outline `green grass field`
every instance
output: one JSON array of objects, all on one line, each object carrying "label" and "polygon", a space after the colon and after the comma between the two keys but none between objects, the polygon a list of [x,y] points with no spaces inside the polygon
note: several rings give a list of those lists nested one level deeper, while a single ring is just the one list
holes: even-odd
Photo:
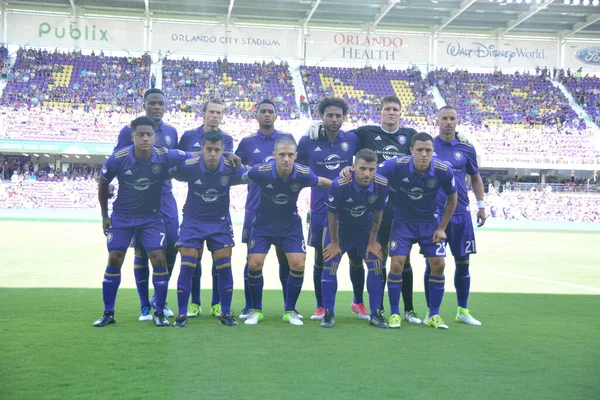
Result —
[{"label": "green grass field", "polygon": [[[447,332],[404,323],[402,330],[379,330],[358,319],[349,311],[351,292],[343,291],[338,294],[336,326],[328,331],[305,319],[305,327],[293,327],[281,321],[282,300],[280,291],[270,290],[265,293],[265,321],[257,326],[221,327],[212,316],[192,319],[186,329],[161,328],[137,321],[139,310],[131,275],[124,269],[123,286],[117,300],[116,325],[100,329],[90,326],[102,313],[100,285],[105,255],[102,243],[98,243],[99,227],[94,224],[2,223],[4,234],[0,246],[4,261],[0,268],[1,284],[0,399],[177,398],[214,399],[247,398],[276,399],[420,398],[475,399],[583,399],[600,398],[598,383],[600,367],[600,295],[600,262],[590,251],[599,243],[597,234],[529,232],[480,232],[476,267],[472,267],[474,293],[469,298],[473,315],[483,321],[483,327],[467,326],[453,322],[456,304],[450,265],[447,275],[447,290],[441,314],[451,328]],[[310,266],[298,307],[307,318],[314,309]],[[32,242],[31,231],[44,231],[54,240]],[[243,307],[243,292],[235,291],[233,309],[237,312]],[[414,263],[416,291],[421,287],[422,264]],[[423,293],[415,292],[415,304],[423,314]],[[174,307],[176,293],[171,289],[168,297]],[[210,290],[203,290],[203,299],[207,302]]]}]

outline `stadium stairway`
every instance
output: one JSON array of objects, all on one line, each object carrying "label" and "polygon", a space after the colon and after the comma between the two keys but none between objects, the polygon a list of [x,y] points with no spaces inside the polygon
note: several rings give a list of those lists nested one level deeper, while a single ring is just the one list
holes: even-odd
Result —
[{"label": "stadium stairway", "polygon": [[159,62],[153,62],[151,65],[150,73],[150,77],[148,83],[148,87],[151,87],[151,78],[152,74],[154,74],[156,78],[156,83],[155,87],[159,89],[162,89],[162,76],[163,78],[162,69],[162,60],[157,61]]},{"label": "stadium stairway", "polygon": [[593,121],[589,115],[575,100],[571,93],[561,82],[557,81],[551,80],[552,85],[558,88],[565,95],[569,102],[569,104],[579,117],[585,121],[586,125],[592,129],[595,134],[593,138],[590,138],[590,141],[594,144],[596,148],[600,151],[600,129],[597,124]]},{"label": "stadium stairway", "polygon": [[[289,69],[291,73],[292,77],[292,81],[294,86],[296,103],[298,110],[301,110],[300,96],[304,95],[308,102],[308,98],[307,93],[301,76],[300,67],[296,67],[294,68],[290,67]],[[311,109],[309,106],[308,111],[308,116],[309,120],[312,120]]]}]

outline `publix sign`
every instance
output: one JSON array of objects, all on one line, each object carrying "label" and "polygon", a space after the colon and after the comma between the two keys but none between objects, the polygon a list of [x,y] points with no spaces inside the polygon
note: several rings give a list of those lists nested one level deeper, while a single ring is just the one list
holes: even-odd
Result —
[{"label": "publix sign", "polygon": [[590,48],[585,48],[578,51],[575,55],[578,60],[584,63],[592,65],[600,65],[600,47],[588,47]]}]

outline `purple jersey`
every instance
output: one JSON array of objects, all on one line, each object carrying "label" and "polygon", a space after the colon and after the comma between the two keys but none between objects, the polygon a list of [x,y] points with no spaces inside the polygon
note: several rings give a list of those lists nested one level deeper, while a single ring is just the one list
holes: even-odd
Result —
[{"label": "purple jersey", "polygon": [[354,179],[353,172],[350,177],[344,178],[339,177],[333,180],[329,193],[325,203],[331,212],[338,215],[340,230],[347,229],[357,230],[370,228],[372,220],[372,212],[375,211],[385,210],[389,194],[388,180],[382,176],[376,174],[374,179],[367,188],[363,188],[358,185]]},{"label": "purple jersey", "polygon": [[[204,124],[198,128],[184,132],[179,142],[178,147],[179,149],[190,152],[197,152],[201,150],[204,133],[203,128]],[[223,139],[223,144],[224,152],[233,152],[233,137],[219,129],[219,133],[220,133]]]},{"label": "purple jersey", "polygon": [[[235,153],[239,157],[244,165],[252,166],[270,161],[274,158],[272,156],[274,149],[275,141],[280,138],[286,136],[293,139],[292,134],[283,133],[276,131],[271,135],[263,135],[260,131],[241,140]],[[245,208],[246,212],[256,212],[258,205],[260,188],[254,183],[248,184],[248,191]]]},{"label": "purple jersey", "polygon": [[429,170],[422,175],[418,174],[414,167],[412,155],[411,157],[400,157],[388,160],[380,164],[377,172],[388,179],[391,191],[395,191],[393,198],[395,219],[409,221],[428,221],[437,219],[437,206],[436,197],[441,188],[448,196],[456,192],[452,169],[446,164],[434,157],[431,162]]},{"label": "purple jersey", "polygon": [[187,159],[176,168],[173,172],[173,176],[178,180],[184,181],[188,183],[188,192],[186,201],[183,210],[184,217],[191,217],[197,220],[205,221],[213,221],[229,215],[230,196],[229,196],[231,184],[242,176],[245,171],[245,167],[241,166],[237,170],[231,162],[222,157],[218,169],[214,172],[209,171],[205,165],[203,156]]},{"label": "purple jersey", "polygon": [[178,150],[171,150],[164,148],[153,148],[151,159],[145,163],[136,159],[134,153],[134,146],[129,146],[112,154],[106,161],[101,170],[101,177],[109,182],[116,177],[119,183],[119,192],[113,206],[113,213],[130,216],[144,216],[151,215],[157,212],[160,207],[162,182],[166,179],[170,179],[168,169],[178,164],[189,157],[189,153]]},{"label": "purple jersey", "polygon": [[[178,142],[178,134],[176,129],[172,126],[161,121],[155,132],[156,136],[155,145],[156,148],[176,149]],[[128,146],[132,146],[133,142],[131,137],[132,129],[128,126],[124,126],[119,134],[117,143],[114,149],[114,152]],[[170,193],[172,190],[172,184],[170,180],[166,180],[163,184],[162,193]]]},{"label": "purple jersey", "polygon": [[[298,147],[298,159],[302,162],[304,160],[314,173],[318,176],[324,177],[332,180],[338,177],[339,173],[344,167],[352,165],[353,156],[359,150],[359,140],[357,136],[352,133],[345,133],[339,130],[339,135],[331,142],[327,136],[319,137],[319,140],[312,140],[307,137],[301,137]],[[311,213],[327,213],[328,210],[324,200],[327,198],[327,191],[314,187],[311,191]]]},{"label": "purple jersey", "polygon": [[275,221],[280,222],[284,219],[289,220],[290,217],[297,217],[297,199],[302,188],[316,186],[318,182],[318,177],[306,166],[294,163],[292,174],[285,180],[278,176],[275,161],[270,162],[256,165],[246,173],[249,179],[260,187],[260,195],[258,207],[256,212],[258,217],[265,221]]},{"label": "purple jersey", "polygon": [[[450,142],[445,142],[439,136],[434,139],[434,155],[440,160],[450,164],[454,174],[458,196],[457,205],[456,210],[454,214],[468,214],[470,211],[468,193],[466,182],[466,174],[474,175],[479,172],[475,148],[471,144],[462,143],[457,140]],[[443,210],[447,196],[443,191],[439,191],[437,197],[438,210]]]}]

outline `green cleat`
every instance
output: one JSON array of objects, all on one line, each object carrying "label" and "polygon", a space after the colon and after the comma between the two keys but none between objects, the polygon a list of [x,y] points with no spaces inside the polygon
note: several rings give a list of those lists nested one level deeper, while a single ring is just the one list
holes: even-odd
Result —
[{"label": "green cleat", "polygon": [[394,329],[398,329],[401,328],[401,316],[398,314],[393,314],[389,317],[388,322],[388,324],[390,328]]},{"label": "green cleat", "polygon": [[450,328],[444,323],[444,322],[438,314],[434,315],[430,315],[428,320],[426,324],[427,326],[432,327],[438,329],[442,329],[446,330]]},{"label": "green cleat", "polygon": [[190,318],[194,318],[202,315],[202,309],[200,305],[199,304],[191,303],[189,307],[188,308],[187,317]]},{"label": "green cleat", "polygon": [[221,314],[221,306],[220,304],[216,304],[212,306],[211,305],[210,316],[214,316],[219,317]]},{"label": "green cleat", "polygon": [[252,310],[250,314],[246,319],[243,324],[251,325],[255,325],[262,321],[263,321],[264,317],[262,311],[263,310]]},{"label": "green cleat", "polygon": [[303,324],[302,320],[299,318],[299,314],[295,311],[294,310],[290,310],[285,312],[282,318],[284,322],[287,322],[295,326],[302,326]]},{"label": "green cleat", "polygon": [[457,322],[461,322],[469,325],[478,326],[482,326],[481,322],[472,317],[468,309],[460,307],[458,307],[457,315],[456,316],[455,321]]}]

